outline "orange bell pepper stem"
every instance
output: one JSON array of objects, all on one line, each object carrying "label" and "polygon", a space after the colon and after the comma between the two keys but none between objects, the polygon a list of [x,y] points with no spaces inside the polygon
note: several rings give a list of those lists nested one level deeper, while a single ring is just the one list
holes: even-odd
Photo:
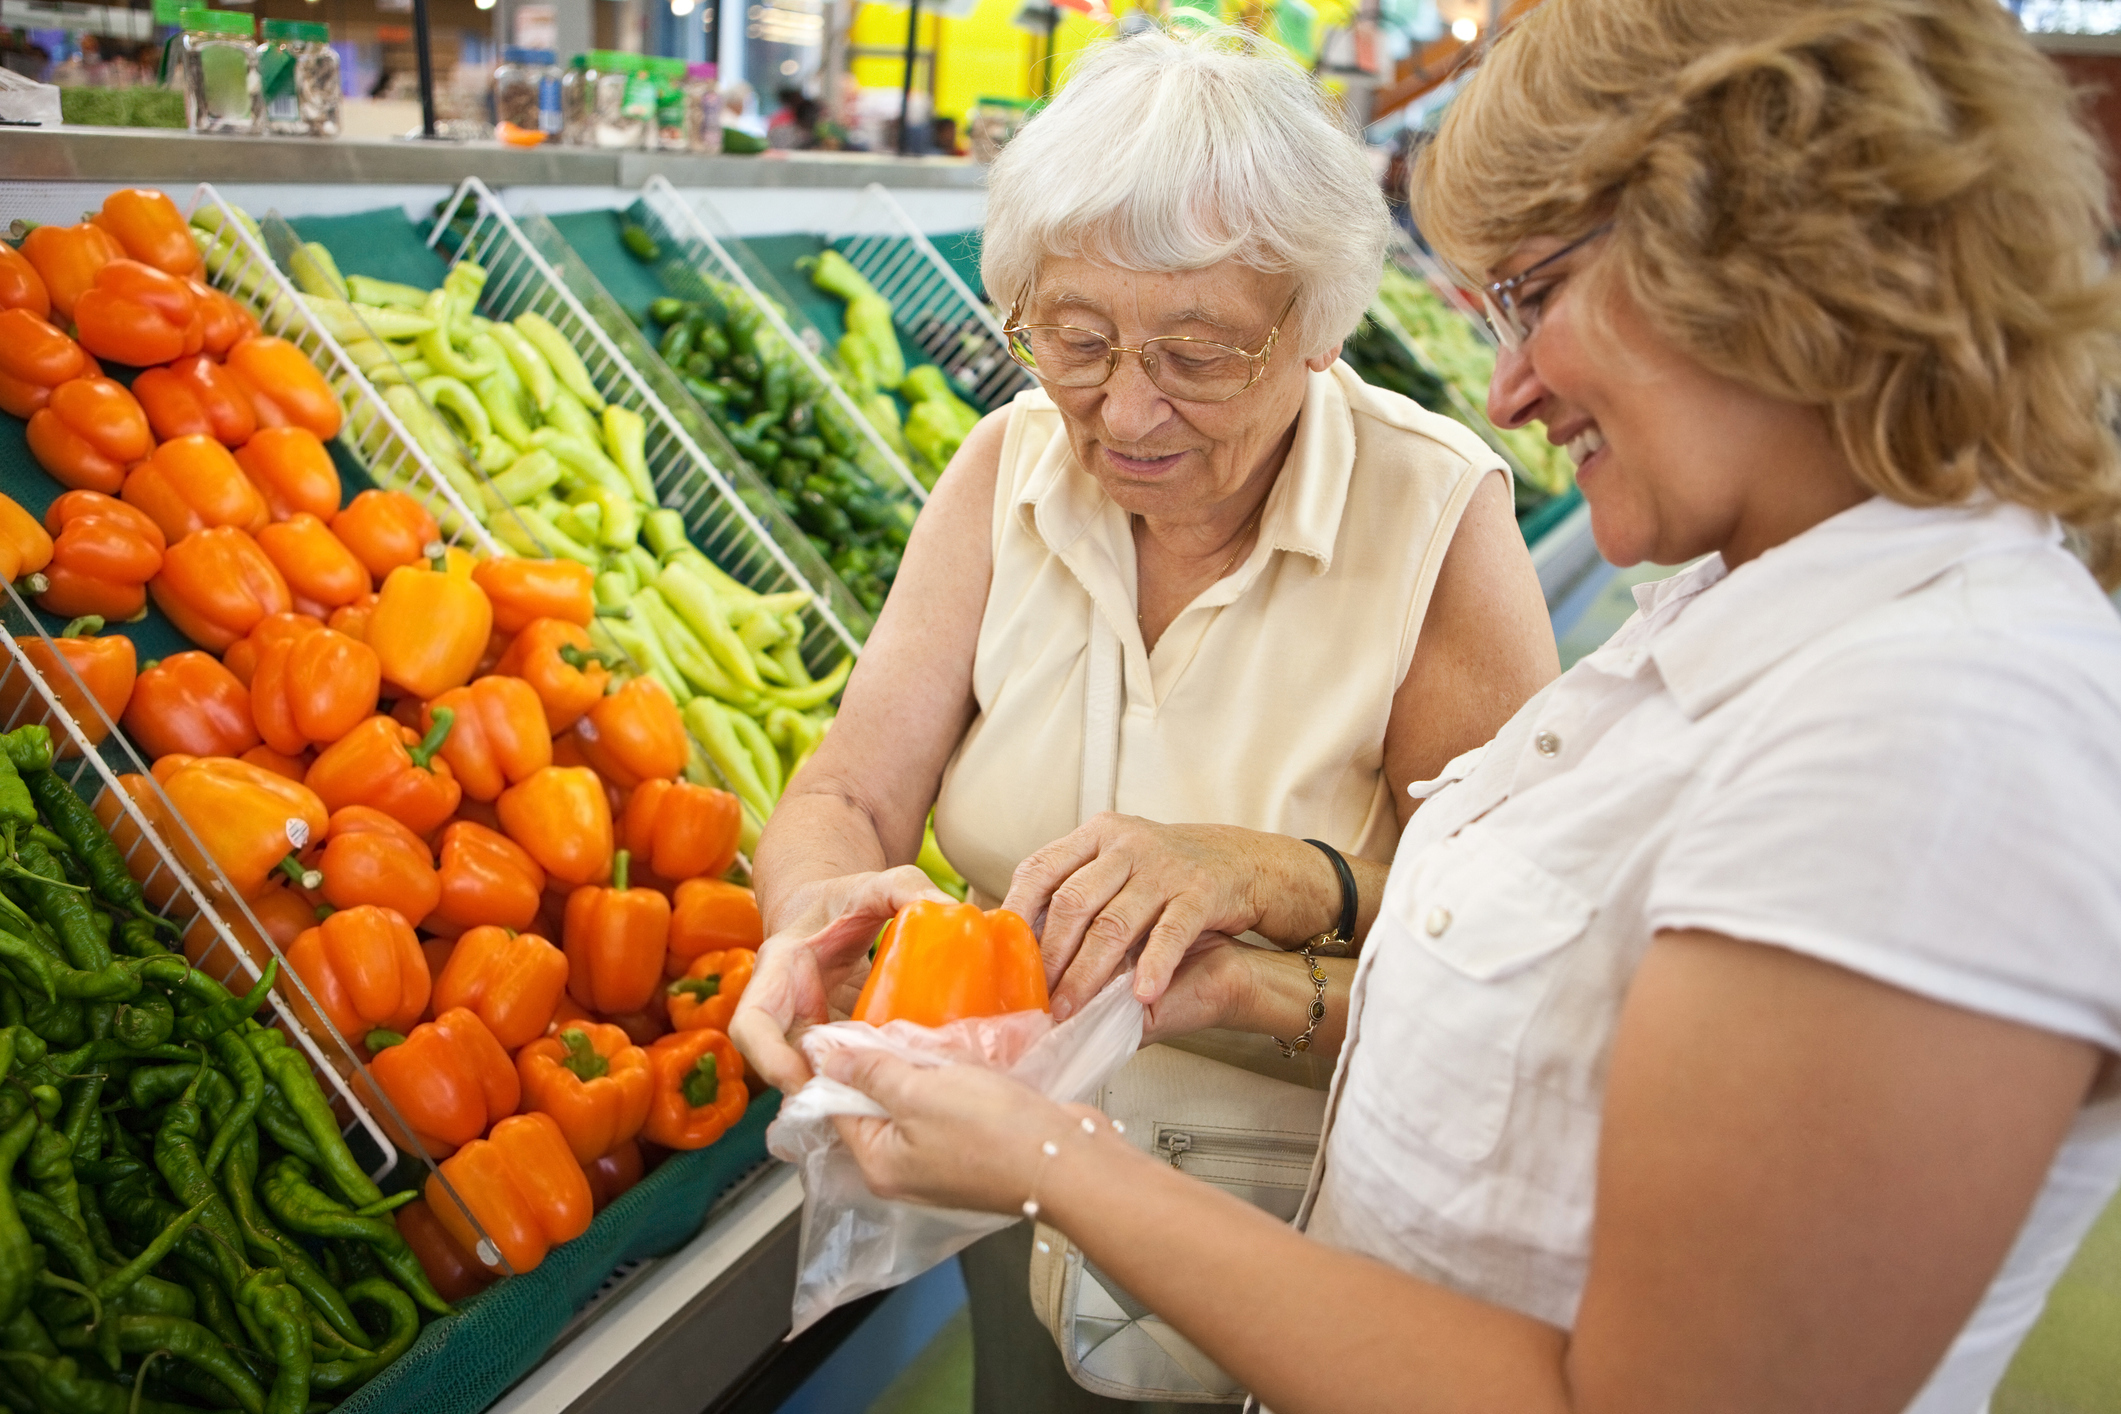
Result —
[{"label": "orange bell pepper stem", "polygon": [[139,402],[157,439],[166,440],[189,435],[207,435],[229,448],[241,447],[257,430],[256,414],[246,390],[219,364],[203,353],[159,367],[144,369],[133,382],[131,394]]},{"label": "orange bell pepper stem", "polygon": [[374,713],[382,678],[374,652],[365,644],[328,629],[319,630],[278,641],[261,650],[250,687],[253,717],[264,743],[284,755],[295,756],[312,745],[333,744],[350,733]]},{"label": "orange bell pepper stem", "polygon": [[655,1042],[648,1050],[657,1088],[642,1133],[647,1140],[674,1150],[700,1149],[716,1141],[743,1116],[748,1103],[742,1062],[728,1037],[716,1029],[677,1031]]},{"label": "orange bell pepper stem", "polygon": [[254,538],[286,579],[297,610],[322,618],[370,593],[371,585],[367,569],[321,520],[305,511],[256,529]]},{"label": "orange bell pepper stem", "polygon": [[614,1025],[577,1024],[523,1046],[516,1059],[524,1109],[549,1115],[558,1125],[576,1160],[585,1168],[637,1135],[645,1122],[654,1091],[654,1077],[645,1051],[633,1044],[625,1031]]},{"label": "orange bell pepper stem", "polygon": [[401,566],[386,576],[368,623],[367,640],[381,659],[385,678],[420,699],[430,699],[468,682],[483,655],[492,630],[492,610],[483,592],[468,578],[425,567]]},{"label": "orange bell pepper stem", "polygon": [[237,757],[260,742],[253,722],[250,693],[220,661],[204,652],[186,650],[148,665],[140,674],[120,725],[149,760],[177,753],[198,757]]},{"label": "orange bell pepper stem", "polygon": [[467,819],[449,823],[439,840],[441,899],[436,912],[441,921],[466,929],[488,925],[517,930],[527,929],[538,914],[545,883],[544,871],[527,851],[498,831]]},{"label": "orange bell pepper stem", "polygon": [[[429,1206],[458,1243],[488,1267],[499,1268],[503,1262],[517,1274],[534,1269],[552,1247],[586,1232],[594,1213],[588,1182],[554,1119],[535,1111],[500,1120],[486,1140],[475,1141],[441,1164],[439,1173],[429,1176],[424,1194]],[[495,1259],[488,1262],[481,1248],[478,1228],[483,1230]],[[443,1184],[445,1177],[470,1213],[452,1202]]]},{"label": "orange bell pepper stem", "polygon": [[124,248],[107,232],[86,221],[72,226],[38,226],[28,231],[19,249],[37,271],[47,291],[52,312],[62,324],[74,320],[76,300],[93,285],[98,271],[106,263],[124,257]]},{"label": "orange bell pepper stem", "polygon": [[169,197],[156,189],[136,188],[117,191],[108,196],[91,222],[112,236],[131,259],[145,263],[173,276],[183,277],[193,275],[202,265],[202,256],[190,236],[188,224]]},{"label": "orange bell pepper stem", "polygon": [[324,625],[314,616],[287,611],[266,616],[245,637],[229,647],[223,655],[223,663],[247,687],[254,677],[256,666],[265,649],[281,639],[291,640],[322,629]]},{"label": "orange bell pepper stem", "polygon": [[326,442],[338,434],[343,418],[339,399],[328,382],[299,348],[285,340],[262,334],[241,339],[227,352],[226,363],[252,392],[254,402],[268,403],[272,411],[261,410],[261,426],[293,425],[305,428]]},{"label": "orange bell pepper stem", "polygon": [[43,593],[47,586],[36,577],[51,564],[56,552],[52,532],[14,500],[0,494],[0,578],[15,583],[26,593]]},{"label": "orange bell pepper stem", "polygon": [[651,678],[639,677],[592,705],[573,731],[586,762],[617,789],[629,790],[646,780],[675,778],[684,770],[690,750],[689,739],[676,703],[667,689]]},{"label": "orange bell pepper stem", "polygon": [[87,351],[60,329],[24,309],[0,310],[0,410],[25,420],[48,404],[54,388],[76,378],[101,376],[101,369]]},{"label": "orange bell pepper stem", "polygon": [[535,560],[519,558],[491,558],[478,561],[471,574],[493,604],[495,627],[504,633],[517,634],[538,619],[555,619],[586,627],[594,617],[593,572],[588,566],[569,560]]},{"label": "orange bell pepper stem", "polygon": [[330,454],[314,433],[303,427],[285,426],[261,429],[235,452],[237,463],[265,497],[271,517],[277,522],[305,512],[330,526],[340,512],[341,483]]},{"label": "orange bell pepper stem", "polygon": [[675,891],[668,957],[666,964],[667,975],[674,977],[687,971],[696,959],[704,955],[734,949],[757,949],[762,945],[764,934],[761,914],[752,889],[715,878],[696,878],[681,883]]},{"label": "orange bell pepper stem", "polygon": [[186,281],[131,258],[108,261],[98,268],[93,285],[78,296],[72,309],[78,342],[94,356],[139,368],[163,364],[200,350],[204,334],[196,296]]},{"label": "orange bell pepper stem", "polygon": [[504,1048],[516,1050],[544,1034],[567,984],[568,963],[564,954],[541,936],[498,926],[478,926],[467,929],[457,940],[446,967],[437,977],[433,1002],[437,1010],[463,1006],[478,1015]]},{"label": "orange bell pepper stem", "polygon": [[494,804],[505,833],[536,860],[553,882],[573,886],[591,884],[608,876],[612,862],[613,828],[609,803],[594,771],[552,765],[505,791]]},{"label": "orange bell pepper stem", "polygon": [[266,617],[291,610],[291,596],[279,571],[247,532],[235,526],[217,526],[197,532],[169,545],[161,571],[148,585],[156,605],[187,638],[210,651],[222,652],[250,633]]},{"label": "orange bell pepper stem", "polygon": [[305,781],[332,812],[354,804],[370,805],[397,819],[419,837],[431,836],[454,813],[462,793],[446,760],[436,758],[454,717],[439,712],[434,727],[424,737],[387,715],[370,716],[319,754]]},{"label": "orange bell pepper stem", "polygon": [[[397,1032],[411,1029],[427,1007],[432,983],[416,936],[402,915],[385,906],[365,905],[336,911],[299,935],[287,951],[288,963],[314,999],[316,1007],[350,1045],[359,1046],[370,1032],[381,1028]],[[298,996],[291,1004],[305,1023],[313,1021],[315,1014]]]},{"label": "orange bell pepper stem", "polygon": [[585,1167],[584,1171],[591,1187],[594,1207],[598,1213],[640,1182],[645,1173],[645,1163],[638,1143],[632,1139],[622,1142],[611,1151]]},{"label": "orange bell pepper stem", "polygon": [[158,526],[144,513],[108,495],[90,490],[71,490],[55,499],[46,512],[44,524],[52,549],[48,563],[42,567],[46,584],[37,601],[48,612],[70,618],[94,613],[112,622],[128,620],[145,610],[147,583],[162,566],[166,542]]},{"label": "orange bell pepper stem", "polygon": [[578,1002],[594,1012],[609,1014],[631,1012],[646,1006],[660,983],[671,913],[670,900],[654,889],[628,887],[629,853],[621,849],[612,860],[612,887],[583,886],[569,896],[565,909],[564,936],[569,969],[569,990]]},{"label": "orange bell pepper stem", "polygon": [[51,310],[49,295],[41,275],[21,252],[0,242],[0,310],[20,308],[42,320],[48,320]]},{"label": "orange bell pepper stem", "polygon": [[[194,277],[186,281],[197,299],[201,331],[201,352],[216,359],[223,358],[236,343],[259,332],[255,317],[228,295],[205,284]],[[231,384],[249,401],[249,388],[235,375],[230,375]],[[255,404],[250,402],[252,417],[256,416]]]},{"label": "orange bell pepper stem", "polygon": [[145,413],[130,392],[114,380],[99,376],[86,376],[65,381],[51,389],[43,405],[30,415],[26,438],[33,457],[53,478],[69,488],[115,494],[123,487],[129,470],[143,465],[155,446]]},{"label": "orange bell pepper stem", "polygon": [[682,977],[666,988],[668,1014],[673,1031],[685,1031],[706,1028],[726,1032],[736,1007],[755,970],[756,952],[750,948],[734,948],[702,954],[695,958]]},{"label": "orange bell pepper stem", "polygon": [[452,1151],[480,1137],[493,1122],[514,1113],[522,1098],[517,1070],[499,1042],[474,1013],[461,1007],[441,1010],[434,1021],[419,1025],[402,1037],[381,1029],[369,1033],[367,1044],[375,1053],[369,1065],[370,1076],[431,1156]]},{"label": "orange bell pepper stem", "polygon": [[623,844],[659,878],[676,882],[725,873],[735,861],[741,824],[741,806],[736,795],[715,788],[657,779],[642,782],[630,795],[618,830]]},{"label": "orange bell pepper stem", "polygon": [[584,628],[560,619],[536,619],[516,634],[494,670],[499,674],[522,679],[532,687],[544,707],[549,729],[556,735],[567,731],[604,695],[610,674]]},{"label": "orange bell pepper stem", "polygon": [[487,1288],[496,1278],[496,1273],[481,1266],[461,1243],[444,1227],[424,1197],[409,1203],[393,1215],[400,1235],[410,1247],[437,1293],[452,1303],[461,1302]]},{"label": "orange bell pepper stem", "polygon": [[163,442],[149,459],[132,469],[125,480],[121,499],[146,513],[161,529],[172,546],[203,529],[228,525],[253,533],[269,523],[269,511],[264,499],[225,447],[208,435],[194,434]]},{"label": "orange bell pepper stem", "polygon": [[454,724],[443,742],[442,755],[450,764],[466,796],[476,800],[494,800],[507,788],[551,764],[551,737],[538,696],[528,684],[513,677],[487,676],[446,692],[428,702],[422,712],[422,725],[431,727],[440,710],[454,713]]},{"label": "orange bell pepper stem", "polygon": [[333,529],[369,570],[374,580],[383,581],[393,569],[406,565],[425,565],[440,537],[439,525],[420,502],[404,492],[372,490],[357,495],[333,520]]},{"label": "orange bell pepper stem", "polygon": [[[90,616],[69,623],[49,645],[43,637],[21,639],[21,649],[91,745],[100,744],[109,734],[109,725],[121,720],[136,678],[136,657],[132,641],[122,635],[99,636],[103,620]],[[37,722],[53,730],[55,748],[61,756],[78,755],[70,737],[64,733],[43,697],[32,688],[27,674],[11,671],[0,682],[0,719],[18,726]]]},{"label": "orange bell pepper stem", "polygon": [[[203,757],[186,761],[164,774],[158,767],[157,775],[172,805],[239,895],[253,898],[283,870],[302,873],[292,856],[325,831],[329,818],[321,802],[305,786],[245,762],[225,758]],[[195,854],[188,841],[176,845],[181,858]]]},{"label": "orange bell pepper stem", "polygon": [[923,899],[905,907],[892,922],[888,945],[881,946],[852,1014],[854,1019],[880,1025],[895,1019],[933,1028],[964,1018],[1049,1009],[1045,973],[1036,938],[1022,918],[1005,908],[984,912],[969,904],[945,904]]}]

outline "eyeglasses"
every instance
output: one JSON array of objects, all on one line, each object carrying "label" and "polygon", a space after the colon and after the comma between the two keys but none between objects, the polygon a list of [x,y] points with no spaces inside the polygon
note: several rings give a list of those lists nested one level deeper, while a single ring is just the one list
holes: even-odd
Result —
[{"label": "eyeglasses", "polygon": [[1513,352],[1521,350],[1537,330],[1545,303],[1560,283],[1560,278],[1551,279],[1527,294],[1522,287],[1541,272],[1612,229],[1612,224],[1607,222],[1512,277],[1487,285],[1481,294],[1488,324],[1503,347]]},{"label": "eyeglasses", "polygon": [[1210,403],[1226,401],[1248,389],[1262,377],[1278,339],[1281,323],[1293,308],[1296,297],[1292,295],[1257,353],[1219,342],[1176,336],[1154,337],[1138,347],[1119,346],[1099,332],[1071,325],[1024,325],[1017,321],[1023,298],[1013,308],[1004,330],[1010,357],[1044,382],[1068,388],[1100,387],[1116,370],[1121,353],[1138,354],[1147,377],[1158,390],[1179,401]]}]

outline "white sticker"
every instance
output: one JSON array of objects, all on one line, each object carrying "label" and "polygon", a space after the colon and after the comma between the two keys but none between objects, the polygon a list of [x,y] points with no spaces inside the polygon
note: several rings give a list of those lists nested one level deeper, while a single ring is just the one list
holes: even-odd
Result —
[{"label": "white sticker", "polygon": [[310,837],[310,829],[306,822],[299,818],[289,818],[286,822],[284,832],[291,848],[298,851],[306,846]]},{"label": "white sticker", "polygon": [[476,1249],[476,1255],[482,1263],[491,1266],[498,1266],[501,1260],[499,1251],[489,1238],[481,1238]]}]

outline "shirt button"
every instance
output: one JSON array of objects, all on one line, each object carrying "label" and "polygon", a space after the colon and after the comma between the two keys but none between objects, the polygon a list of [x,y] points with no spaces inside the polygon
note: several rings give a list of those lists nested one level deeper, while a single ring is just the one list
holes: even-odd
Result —
[{"label": "shirt button", "polygon": [[1426,932],[1432,937],[1440,937],[1448,928],[1452,920],[1452,916],[1449,910],[1439,906],[1434,908],[1428,913],[1424,924]]},{"label": "shirt button", "polygon": [[1562,744],[1561,740],[1554,732],[1543,730],[1534,735],[1533,744],[1536,751],[1542,756],[1551,758],[1559,754]]}]

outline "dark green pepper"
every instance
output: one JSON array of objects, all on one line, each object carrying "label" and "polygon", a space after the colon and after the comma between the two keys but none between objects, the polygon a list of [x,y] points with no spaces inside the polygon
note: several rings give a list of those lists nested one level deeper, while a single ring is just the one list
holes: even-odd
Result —
[{"label": "dark green pepper", "polygon": [[363,1348],[368,1338],[345,1299],[305,1250],[271,1225],[259,1208],[255,1183],[260,1159],[256,1128],[246,1123],[234,1138],[224,1172],[224,1192],[251,1255],[266,1266],[279,1267],[339,1337]]},{"label": "dark green pepper", "polygon": [[680,321],[668,327],[659,343],[658,352],[665,361],[674,367],[681,366],[690,354],[694,338],[694,328],[689,321]]},{"label": "dark green pepper", "polygon": [[345,1289],[347,1301],[381,1307],[388,1322],[386,1336],[367,1359],[319,1363],[312,1374],[312,1390],[328,1391],[345,1390],[365,1382],[408,1350],[420,1332],[420,1315],[413,1301],[392,1281],[379,1275],[356,1280]]},{"label": "dark green pepper", "polygon": [[249,1312],[266,1337],[266,1352],[277,1368],[264,1409],[266,1414],[305,1414],[309,1400],[313,1350],[308,1310],[302,1296],[273,1269],[251,1273],[237,1291],[238,1300]]},{"label": "dark green pepper", "polygon": [[309,1237],[348,1239],[371,1246],[382,1265],[423,1307],[438,1314],[450,1314],[452,1308],[434,1290],[412,1250],[389,1217],[361,1217],[311,1183],[307,1164],[288,1156],[271,1165],[258,1186],[259,1196],[276,1219],[291,1231]]},{"label": "dark green pepper", "polygon": [[14,855],[20,867],[13,874],[38,917],[53,930],[69,962],[77,969],[93,972],[107,966],[113,958],[107,942],[99,933],[93,921],[94,911],[80,888],[68,882],[57,858],[37,839],[18,840]]},{"label": "dark green pepper", "polygon": [[140,886],[127,869],[125,859],[88,804],[63,779],[49,769],[25,771],[24,780],[29,792],[52,828],[83,867],[97,897],[122,912],[132,916],[150,929],[159,926],[178,933],[178,925],[158,917],[149,909]]},{"label": "dark green pepper", "polygon": [[120,1007],[113,1020],[112,1037],[129,1046],[145,1049],[166,1042],[175,1030],[177,1021],[174,1005],[165,994],[148,989]]},{"label": "dark green pepper", "polygon": [[191,1320],[168,1316],[125,1314],[116,1318],[119,1350],[128,1355],[146,1355],[161,1349],[217,1381],[247,1414],[265,1414],[265,1392],[247,1369],[211,1331]]},{"label": "dark green pepper", "polygon": [[276,1087],[309,1137],[318,1166],[345,1200],[359,1208],[382,1199],[382,1191],[360,1167],[347,1146],[327,1101],[304,1058],[292,1048],[277,1030],[261,1029],[245,1036],[271,1087]]}]

